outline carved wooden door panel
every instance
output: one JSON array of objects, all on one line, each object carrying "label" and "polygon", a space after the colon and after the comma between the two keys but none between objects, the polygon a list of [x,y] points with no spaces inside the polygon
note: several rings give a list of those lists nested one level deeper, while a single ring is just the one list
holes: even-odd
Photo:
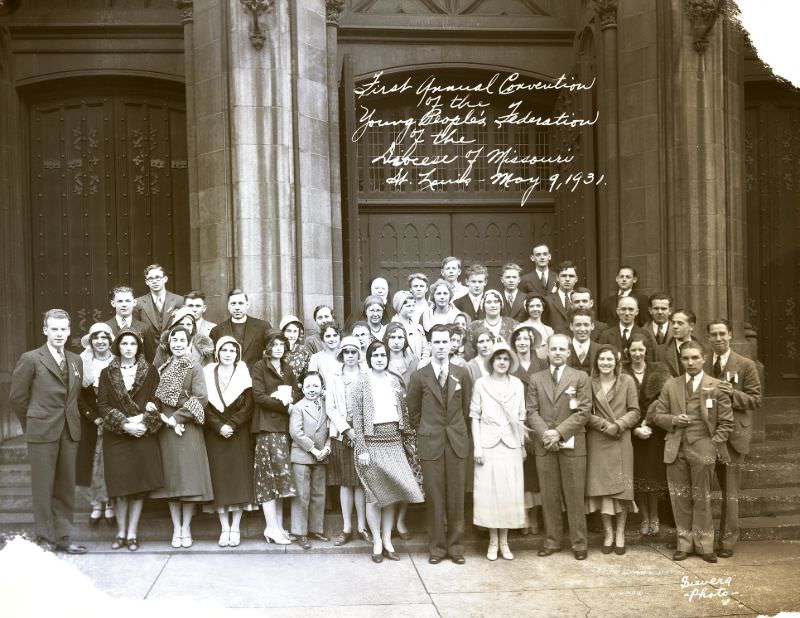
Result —
[{"label": "carved wooden door panel", "polygon": [[778,86],[765,85],[750,89],[747,94],[745,117],[745,181],[747,221],[748,318],[758,331],[759,357],[765,365],[766,393],[772,395],[800,395],[800,248],[800,162],[800,95]]},{"label": "carved wooden door panel", "polygon": [[132,285],[139,294],[144,292],[142,268],[156,261],[164,266],[170,277],[170,288],[184,291],[189,283],[189,225],[185,111],[179,102],[139,96],[64,96],[30,104],[30,239],[33,307],[36,317],[52,306],[67,309],[73,318],[73,344],[92,322],[111,316],[107,293],[116,284]]},{"label": "carved wooden door panel", "polygon": [[500,266],[510,261],[516,262],[526,271],[532,267],[529,260],[532,239],[540,239],[544,242],[550,242],[552,237],[552,213],[482,212],[440,212],[432,213],[396,213],[362,214],[360,218],[362,229],[362,254],[367,260],[362,271],[367,273],[362,286],[372,277],[380,274],[388,278],[391,292],[407,288],[407,275],[415,270],[425,272],[432,281],[439,278],[442,258],[451,254],[460,258],[465,269],[470,263],[480,263],[489,267],[489,287],[499,287]]}]

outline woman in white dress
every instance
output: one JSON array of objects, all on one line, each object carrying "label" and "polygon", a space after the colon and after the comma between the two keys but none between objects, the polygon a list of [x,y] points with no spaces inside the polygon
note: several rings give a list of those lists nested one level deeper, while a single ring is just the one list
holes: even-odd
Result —
[{"label": "woman in white dress", "polygon": [[489,529],[490,537],[486,558],[492,561],[497,559],[498,549],[504,559],[511,560],[513,556],[508,545],[508,529],[526,527],[523,470],[525,431],[524,424],[526,416],[523,383],[511,374],[519,368],[516,355],[507,344],[501,342],[495,346],[485,362],[489,374],[478,379],[474,386],[470,408],[475,459],[473,524]]}]

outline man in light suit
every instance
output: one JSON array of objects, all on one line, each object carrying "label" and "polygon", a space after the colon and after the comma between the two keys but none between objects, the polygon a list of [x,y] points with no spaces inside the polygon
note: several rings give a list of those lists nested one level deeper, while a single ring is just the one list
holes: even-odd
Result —
[{"label": "man in light suit", "polygon": [[572,549],[577,560],[584,560],[587,556],[587,533],[584,498],[585,494],[586,464],[585,428],[591,409],[591,389],[589,377],[582,371],[566,366],[570,348],[568,336],[556,333],[547,342],[549,367],[532,375],[526,397],[527,424],[535,434],[534,444],[539,482],[542,494],[545,529],[545,541],[537,555],[544,557],[560,551],[562,538],[562,496],[567,509]]},{"label": "man in light suit", "polygon": [[112,289],[110,303],[115,311],[115,316],[105,322],[112,329],[112,336],[116,337],[121,330],[130,329],[138,333],[144,343],[144,353],[146,358],[150,363],[154,359],[156,350],[151,347],[152,342],[156,337],[149,334],[150,329],[145,323],[133,318],[133,311],[136,304],[134,297],[134,292],[131,287],[119,285]]},{"label": "man in light suit", "polygon": [[509,317],[518,322],[522,322],[528,319],[526,304],[527,295],[521,292],[518,288],[520,280],[521,269],[519,265],[512,263],[508,263],[503,266],[501,270],[501,276],[503,303],[501,310],[501,315],[505,317]]},{"label": "man in light suit", "polygon": [[734,428],[728,439],[729,464],[717,462],[715,471],[722,493],[722,509],[720,521],[718,557],[725,558],[731,557],[739,537],[738,504],[741,470],[746,456],[749,452],[752,435],[752,412],[761,406],[761,385],[757,369],[753,361],[731,350],[732,330],[730,322],[725,319],[717,319],[707,325],[707,334],[714,354],[707,356],[704,372],[721,381],[718,388],[730,397],[734,419]]},{"label": "man in light suit", "polygon": [[523,275],[520,282],[519,289],[526,294],[531,294],[536,293],[545,296],[550,293],[554,293],[557,287],[557,273],[548,268],[551,260],[551,255],[548,245],[540,243],[535,245],[532,249],[530,260],[534,263],[535,269]]},{"label": "man in light suit", "polygon": [[204,336],[209,337],[212,330],[217,324],[205,319],[204,316],[207,308],[205,295],[202,291],[192,290],[184,297],[184,306],[191,310],[195,318],[197,333]]},{"label": "man in light suit", "polygon": [[559,265],[558,274],[558,285],[556,291],[548,295],[546,299],[548,303],[549,309],[550,325],[556,333],[570,335],[569,324],[570,323],[569,316],[573,308],[571,298],[572,292],[577,282],[578,277],[575,265],[569,261],[564,261]]},{"label": "man in light suit", "polygon": [[658,292],[649,297],[648,311],[650,315],[650,319],[643,327],[653,335],[657,345],[663,345],[669,338],[673,336],[673,332],[669,321],[669,317],[672,311],[672,307],[673,301],[671,296]]},{"label": "man in light suit", "polygon": [[[618,319],[616,312],[617,302],[620,297],[632,296],[636,299],[638,307],[642,309],[647,306],[648,298],[644,295],[633,289],[638,280],[636,271],[632,266],[624,265],[619,268],[615,280],[617,284],[617,292],[604,298],[603,298],[600,304],[600,319],[613,326],[617,323]],[[646,317],[642,312],[637,316],[636,323],[639,326],[643,326],[646,321]]]},{"label": "man in light suit", "polygon": [[81,429],[77,402],[82,380],[82,361],[77,355],[64,348],[70,334],[70,318],[66,311],[52,308],[44,316],[43,332],[48,341],[41,348],[24,353],[19,359],[12,375],[9,400],[11,409],[19,419],[26,436],[31,470],[31,485],[36,533],[43,546],[72,554],[83,554],[87,549],[70,541],[74,509],[76,455]]},{"label": "man in light suit", "polygon": [[265,348],[267,332],[272,328],[269,322],[254,317],[247,314],[249,307],[249,298],[241,289],[232,289],[228,295],[228,310],[230,318],[214,327],[211,331],[211,337],[215,344],[219,338],[226,335],[234,337],[242,347],[242,359],[251,371],[256,362],[261,359]]},{"label": "man in light suit", "polygon": [[174,309],[182,306],[184,302],[183,297],[168,291],[166,285],[168,278],[160,265],[152,264],[144,268],[145,280],[150,292],[136,299],[136,306],[134,310],[133,317],[138,320],[145,323],[149,329],[148,336],[151,340],[145,343],[145,348],[151,347],[153,351],[158,350],[160,334],[168,327],[171,313]]},{"label": "man in light suit", "polygon": [[431,358],[430,363],[412,374],[408,388],[407,403],[410,421],[417,432],[417,448],[423,472],[429,543],[429,562],[436,565],[448,555],[455,564],[465,564],[463,542],[466,459],[469,451],[468,421],[472,387],[468,372],[463,368],[449,362],[450,331],[447,325],[434,325],[430,332]]},{"label": "man in light suit", "polygon": [[674,377],[666,382],[656,403],[649,408],[647,422],[654,423],[667,432],[664,449],[664,459],[671,503],[675,519],[677,540],[673,561],[685,560],[692,551],[698,554],[707,562],[716,563],[717,559],[714,549],[714,531],[711,506],[711,487],[715,463],[730,461],[725,443],[734,426],[730,397],[720,386],[720,381],[705,374],[703,370],[705,359],[701,343],[689,341],[682,344],[680,349],[685,375]]}]

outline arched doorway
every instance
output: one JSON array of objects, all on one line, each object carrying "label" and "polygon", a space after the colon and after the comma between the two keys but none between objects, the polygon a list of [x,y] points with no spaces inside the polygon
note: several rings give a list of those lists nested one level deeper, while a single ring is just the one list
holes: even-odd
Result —
[{"label": "arched doorway", "polygon": [[33,310],[33,343],[39,340],[39,315],[50,307],[66,308],[73,318],[73,345],[92,322],[109,318],[108,292],[117,284],[132,285],[139,294],[144,292],[142,269],[153,261],[162,264],[170,275],[170,288],[186,291],[190,281],[186,124],[183,86],[151,80],[79,79],[44,84],[26,91],[29,176],[29,243],[30,305]]}]

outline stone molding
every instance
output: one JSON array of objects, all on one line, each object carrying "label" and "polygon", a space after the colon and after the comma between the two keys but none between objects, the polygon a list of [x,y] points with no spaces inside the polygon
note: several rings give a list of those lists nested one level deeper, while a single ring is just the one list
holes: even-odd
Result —
[{"label": "stone molding", "polygon": [[725,12],[726,4],[726,0],[686,0],[685,5],[685,11],[688,17],[692,27],[693,37],[693,44],[696,51],[701,54],[705,52],[709,45],[709,36],[711,31],[719,16]]},{"label": "stone molding", "polygon": [[341,14],[344,7],[344,0],[326,0],[326,20],[328,24],[338,25]]},{"label": "stone molding", "polygon": [[176,5],[178,9],[181,13],[181,20],[184,25],[192,23],[193,19],[193,0],[176,0]]},{"label": "stone molding", "polygon": [[252,18],[253,26],[249,37],[253,46],[257,51],[262,49],[266,38],[260,26],[259,19],[262,14],[271,10],[275,0],[239,0],[245,11],[249,13]]},{"label": "stone molding", "polygon": [[593,7],[599,21],[601,30],[608,28],[617,26],[617,0],[593,0]]}]

